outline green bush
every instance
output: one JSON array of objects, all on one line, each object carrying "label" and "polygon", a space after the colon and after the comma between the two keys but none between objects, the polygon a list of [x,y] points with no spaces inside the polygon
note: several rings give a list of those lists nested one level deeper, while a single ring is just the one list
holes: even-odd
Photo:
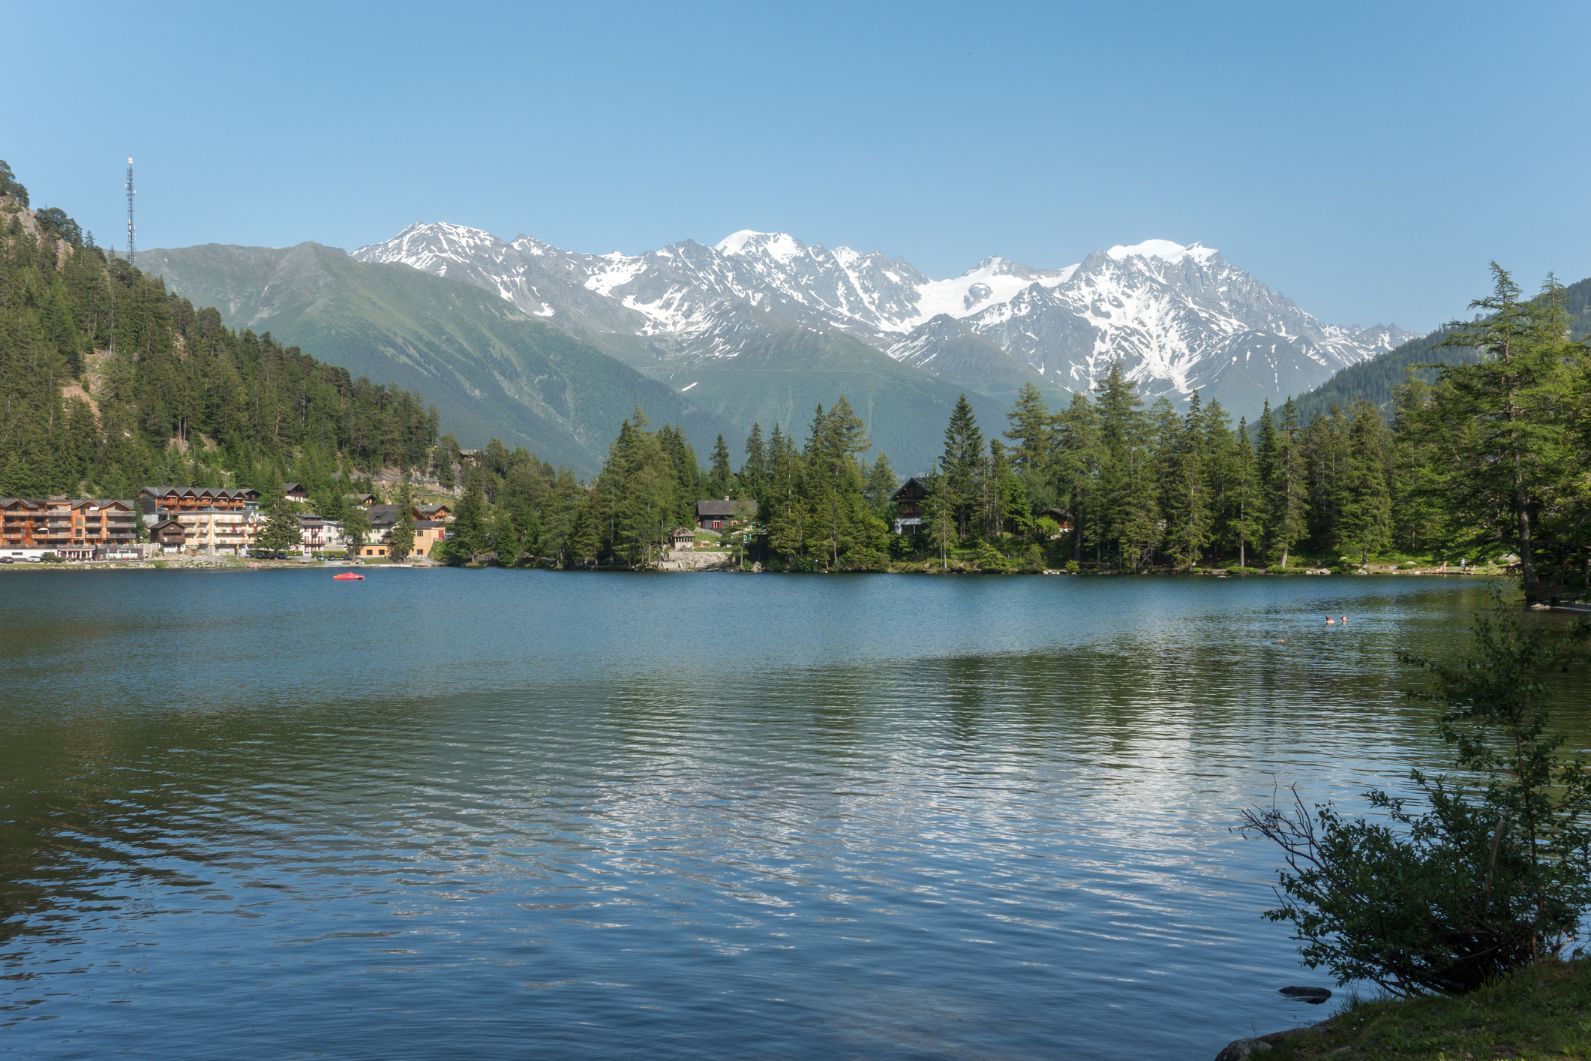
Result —
[{"label": "green bush", "polygon": [[1294,789],[1291,805],[1248,809],[1238,830],[1270,839],[1283,849],[1286,868],[1279,873],[1278,906],[1265,913],[1271,920],[1292,922],[1307,966],[1328,968],[1342,982],[1367,979],[1398,995],[1469,992],[1537,959],[1561,954],[1591,906],[1591,778],[1580,755],[1561,755],[1562,738],[1547,735],[1548,675],[1565,665],[1585,633],[1562,637],[1527,628],[1500,608],[1474,626],[1475,656],[1456,669],[1406,657],[1431,675],[1430,690],[1419,695],[1444,705],[1440,734],[1452,750],[1457,777],[1411,772],[1417,801],[1374,789],[1366,794],[1380,819],[1345,818],[1328,803],[1309,810]]}]

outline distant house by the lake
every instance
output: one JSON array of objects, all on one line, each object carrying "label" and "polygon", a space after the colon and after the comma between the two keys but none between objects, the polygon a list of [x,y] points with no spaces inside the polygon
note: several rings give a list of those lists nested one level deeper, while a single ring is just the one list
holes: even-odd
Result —
[{"label": "distant house by the lake", "polygon": [[927,492],[927,484],[921,479],[915,476],[910,478],[892,495],[891,500],[895,507],[895,516],[893,527],[895,535],[916,534],[921,529],[923,521],[922,511]]},{"label": "distant house by the lake", "polygon": [[150,529],[150,540],[165,553],[182,553],[186,540],[186,532],[181,522],[174,518],[165,518],[157,521]]},{"label": "distant house by the lake", "polygon": [[756,500],[721,499],[717,500],[697,500],[696,505],[696,517],[697,527],[703,530],[719,532],[735,529],[756,518],[759,509]]},{"label": "distant house by the lake", "polygon": [[[445,504],[411,505],[410,514],[414,529],[412,556],[429,557],[436,544],[446,540],[448,524],[452,521],[451,509]],[[371,535],[359,549],[359,556],[366,558],[384,558],[391,555],[391,535],[401,516],[402,508],[395,504],[372,504],[368,508]]]}]

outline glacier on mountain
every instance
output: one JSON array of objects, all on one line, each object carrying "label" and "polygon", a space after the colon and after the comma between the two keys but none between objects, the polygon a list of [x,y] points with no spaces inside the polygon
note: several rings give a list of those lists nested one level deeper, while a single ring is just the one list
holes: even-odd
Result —
[{"label": "glacier on mountain", "polygon": [[1394,326],[1346,327],[1321,322],[1205,246],[1157,239],[1110,247],[1060,269],[1034,268],[994,256],[956,277],[934,280],[904,261],[873,252],[804,243],[787,233],[740,230],[709,246],[690,240],[639,255],[568,252],[525,235],[509,243],[481,230],[450,224],[416,224],[386,242],[359,248],[353,257],[447,275],[491,290],[526,313],[554,319],[561,327],[663,365],[732,358],[772,331],[793,327],[845,333],[901,361],[971,389],[1004,394],[1024,381],[1085,391],[1117,360],[1147,393],[1183,398],[1196,389],[1245,414],[1316,385],[1341,368],[1381,352],[1410,336]]}]

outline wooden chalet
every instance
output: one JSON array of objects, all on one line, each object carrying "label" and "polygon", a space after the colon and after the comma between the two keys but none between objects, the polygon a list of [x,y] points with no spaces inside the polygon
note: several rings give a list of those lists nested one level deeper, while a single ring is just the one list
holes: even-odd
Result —
[{"label": "wooden chalet", "polygon": [[894,533],[898,535],[919,533],[923,523],[923,507],[927,492],[927,485],[923,479],[914,476],[908,479],[891,497],[895,512],[893,524]]},{"label": "wooden chalet", "polygon": [[295,482],[288,482],[284,488],[284,496],[285,500],[295,502],[304,502],[308,500],[307,491],[301,483]]},{"label": "wooden chalet", "polygon": [[731,530],[757,517],[758,507],[756,500],[732,500],[727,498],[720,500],[697,500],[696,505],[696,523],[698,528],[717,532]]},{"label": "wooden chalet", "polygon": [[1057,506],[1046,509],[1043,514],[1057,523],[1061,533],[1070,533],[1073,529],[1073,522],[1071,514],[1065,509]]},{"label": "wooden chalet", "polygon": [[156,522],[150,529],[150,538],[164,553],[182,552],[186,541],[186,532],[181,522],[174,518],[164,518]]}]

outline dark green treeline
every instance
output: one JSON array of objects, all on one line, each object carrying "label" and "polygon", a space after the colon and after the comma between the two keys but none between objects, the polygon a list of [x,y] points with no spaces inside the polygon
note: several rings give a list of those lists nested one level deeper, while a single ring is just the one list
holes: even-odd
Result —
[{"label": "dark green treeline", "polygon": [[942,456],[918,477],[927,488],[912,533],[890,533],[899,478],[882,454],[873,460],[864,427],[844,397],[815,412],[803,442],[754,425],[737,472],[720,438],[706,473],[676,428],[651,430],[639,412],[623,425],[601,473],[589,489],[522,454],[489,451],[472,477],[484,504],[460,540],[496,554],[570,565],[648,566],[665,546],[672,527],[691,525],[694,498],[729,496],[758,502],[759,518],[734,543],[744,558],[777,570],[842,571],[924,566],[990,571],[1054,568],[1124,572],[1218,568],[1297,570],[1307,565],[1352,570],[1376,562],[1432,563],[1516,557],[1529,597],[1558,596],[1584,591],[1591,550],[1591,355],[1574,341],[1556,283],[1531,300],[1498,268],[1494,293],[1474,304],[1482,315],[1450,329],[1450,339],[1475,351],[1465,363],[1442,366],[1433,385],[1415,377],[1398,389],[1391,422],[1365,399],[1302,423],[1292,400],[1250,425],[1194,395],[1182,412],[1161,398],[1147,408],[1119,366],[1062,410],[1049,410],[1036,388],[1024,389],[998,435],[986,434],[964,400],[949,417]]}]

